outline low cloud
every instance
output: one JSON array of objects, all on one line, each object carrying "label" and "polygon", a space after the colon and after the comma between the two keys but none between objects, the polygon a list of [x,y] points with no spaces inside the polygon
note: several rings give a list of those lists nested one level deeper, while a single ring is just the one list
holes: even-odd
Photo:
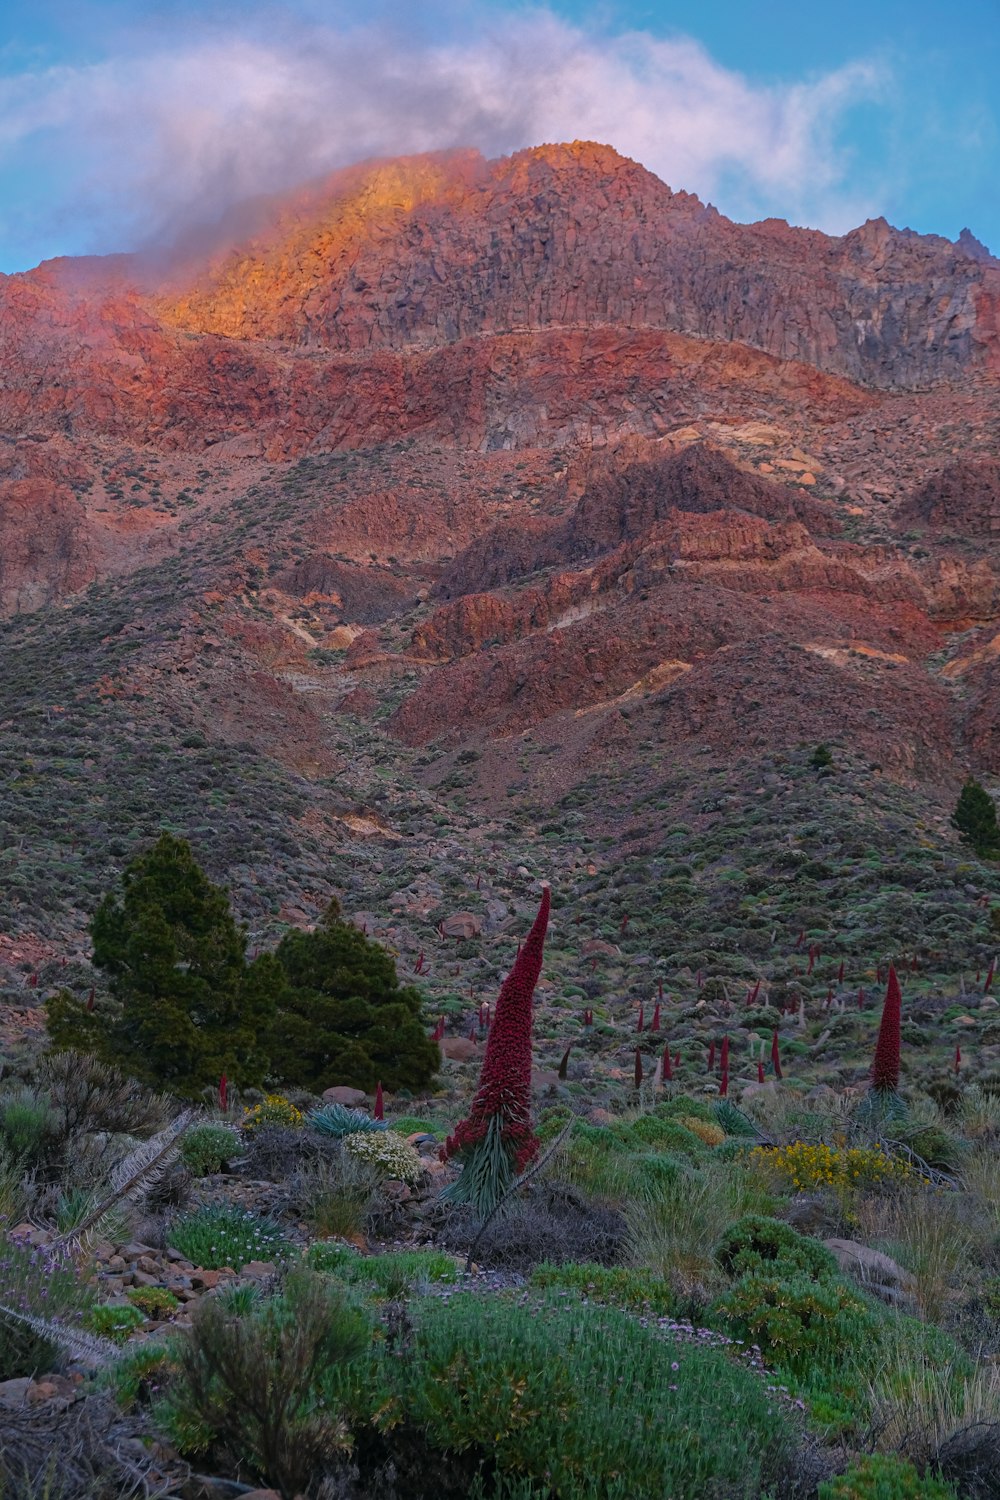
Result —
[{"label": "low cloud", "polygon": [[10,169],[21,157],[58,162],[59,212],[87,224],[94,249],[173,239],[195,224],[213,222],[237,202],[282,189],[360,158],[472,145],[492,156],[548,140],[593,139],[613,144],[676,187],[694,191],[737,218],[777,215],[839,233],[876,207],[851,187],[852,162],[840,135],[854,105],[879,99],[886,82],[877,67],[864,61],[788,84],[761,86],[715,62],[699,44],[686,38],[663,40],[639,32],[597,37],[542,10],[477,24],[456,41],[416,39],[390,23],[340,30],[282,18],[280,27],[234,22],[224,30],[204,28],[182,41],[148,39],[94,64],[0,77],[0,159]]}]

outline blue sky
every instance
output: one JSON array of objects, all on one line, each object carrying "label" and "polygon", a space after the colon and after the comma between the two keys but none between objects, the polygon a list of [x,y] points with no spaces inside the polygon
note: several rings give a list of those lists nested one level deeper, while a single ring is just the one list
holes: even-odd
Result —
[{"label": "blue sky", "polygon": [[363,156],[472,144],[492,155],[551,139],[601,138],[737,219],[777,216],[837,233],[880,213],[899,225],[955,237],[965,225],[1000,254],[1000,0],[969,0],[951,13],[929,0],[841,0],[835,8],[774,0],[756,7],[743,0],[670,0],[666,3],[553,0],[543,7],[504,0],[346,3],[342,0],[297,0],[283,4],[121,0],[5,0],[0,41],[0,271],[21,270],[51,255],[112,251],[170,238],[255,193],[272,192]]}]

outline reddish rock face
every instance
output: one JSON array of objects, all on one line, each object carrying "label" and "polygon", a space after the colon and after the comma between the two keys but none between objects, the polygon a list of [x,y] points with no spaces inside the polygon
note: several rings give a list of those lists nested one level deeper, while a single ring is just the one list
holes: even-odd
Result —
[{"label": "reddish rock face", "polygon": [[478,744],[501,757],[512,735],[543,730],[568,747],[574,776],[602,757],[637,758],[643,737],[734,752],[845,736],[897,775],[948,779],[971,762],[1000,771],[1000,468],[1000,264],[975,245],[897,231],[878,220],[837,239],[772,221],[740,227],[607,148],[580,143],[528,151],[493,163],[466,151],[356,167],[277,202],[252,239],[163,273],[130,257],[50,264],[0,282],[0,616],[74,598],[90,582],[179,558],[193,566],[161,650],[135,636],[129,669],[93,686],[98,697],[148,696],[168,708],[193,703],[211,735],[267,751],[305,777],[336,773],[324,715],[380,716],[409,745]]}]

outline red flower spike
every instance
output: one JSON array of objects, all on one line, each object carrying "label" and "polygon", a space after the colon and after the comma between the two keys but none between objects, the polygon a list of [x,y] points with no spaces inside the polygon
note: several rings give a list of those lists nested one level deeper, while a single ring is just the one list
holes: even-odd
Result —
[{"label": "red flower spike", "polygon": [[710,1073],[714,1071],[716,1051],[716,1044],[713,1039],[710,1044],[708,1059],[708,1070]]},{"label": "red flower spike", "polygon": [[762,1060],[758,1059],[757,1065],[758,1075],[758,1083],[763,1084],[765,1081],[764,1065]]},{"label": "red flower spike", "polygon": [[627,931],[630,919],[629,915],[625,914],[622,918],[620,928],[620,932],[623,936]]},{"label": "red flower spike", "polygon": [[759,977],[754,986],[751,1001],[751,1005],[756,1005],[759,997],[762,981],[760,977]]},{"label": "red flower spike", "polygon": [[551,903],[550,887],[544,888],[537,917],[500,991],[481,1070],[479,1086],[467,1118],[460,1123],[441,1151],[444,1159],[475,1147],[486,1138],[492,1119],[499,1119],[503,1138],[515,1154],[515,1169],[519,1174],[537,1153],[538,1143],[530,1122],[532,1013],[532,999],[540,972]]},{"label": "red flower spike", "polygon": [[377,1085],[373,1116],[375,1120],[384,1120],[384,1107],[383,1088],[380,1080]]},{"label": "red flower spike", "polygon": [[841,960],[838,970],[838,982],[843,983],[845,975],[845,968],[844,961]]},{"label": "red flower spike", "polygon": [[829,986],[826,999],[826,1009],[831,1007],[834,993],[833,986]]},{"label": "red flower spike", "polygon": [[643,1078],[643,1070],[641,1052],[639,1048],[635,1048],[635,1075],[634,1079],[636,1088],[640,1088]]},{"label": "red flower spike", "polygon": [[655,1005],[652,1021],[649,1029],[654,1032],[660,1030],[660,1003],[658,1000]]},{"label": "red flower spike", "polygon": [[798,950],[805,938],[805,929],[800,930],[794,946],[796,950]]},{"label": "red flower spike", "polygon": [[226,1074],[224,1072],[220,1077],[218,1088],[219,1107],[222,1112],[226,1113],[228,1109],[228,1083]]},{"label": "red flower spike", "polygon": [[961,1056],[960,1047],[956,1046],[955,1052],[954,1065],[955,1073],[958,1074],[961,1066]]},{"label": "red flower spike", "polygon": [[662,1074],[664,1081],[668,1082],[672,1080],[673,1073],[672,1068],[670,1048],[668,1043],[665,1047],[663,1057],[663,1069]]},{"label": "red flower spike", "polygon": [[991,961],[987,974],[984,986],[983,994],[988,994],[993,984],[995,968],[995,961]]},{"label": "red flower spike", "polygon": [[812,974],[815,965],[816,955],[815,950],[811,947],[809,951],[807,974]]},{"label": "red flower spike", "polygon": [[724,1098],[728,1096],[729,1075],[728,1070],[723,1069],[721,1076],[720,1087],[719,1093],[720,1097]]},{"label": "red flower spike", "polygon": [[778,1030],[774,1028],[772,1039],[771,1056],[775,1077],[780,1080],[783,1077],[780,1058]]},{"label": "red flower spike", "polygon": [[872,1070],[872,1088],[882,1092],[897,1092],[899,1084],[901,1037],[901,991],[894,966],[890,964],[888,982]]},{"label": "red flower spike", "polygon": [[477,1032],[477,1027],[475,1018],[474,1017],[470,1025],[469,1040],[474,1041],[476,1040]]},{"label": "red flower spike", "polygon": [[698,990],[701,990],[704,982],[703,971],[699,969],[696,976],[696,981]]},{"label": "red flower spike", "polygon": [[35,972],[30,975],[28,982],[30,987],[37,988],[39,983],[39,977],[37,972]]},{"label": "red flower spike", "polygon": [[681,1054],[679,1051],[674,1054],[674,1066],[679,1067],[681,1063]]}]

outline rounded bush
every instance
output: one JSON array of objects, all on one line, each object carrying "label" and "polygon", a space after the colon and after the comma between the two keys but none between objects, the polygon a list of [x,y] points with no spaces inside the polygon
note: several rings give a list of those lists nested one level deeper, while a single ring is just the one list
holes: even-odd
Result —
[{"label": "rounded bush", "polygon": [[831,1371],[879,1337],[883,1318],[862,1296],[837,1281],[817,1281],[804,1276],[784,1278],[777,1274],[746,1274],[712,1306],[711,1313],[733,1337],[758,1346],[767,1362],[799,1379],[809,1379],[816,1369]]},{"label": "rounded bush", "polygon": [[749,1273],[767,1272],[783,1276],[803,1275],[818,1280],[832,1279],[838,1272],[837,1262],[831,1253],[815,1239],[804,1236],[787,1224],[777,1219],[761,1215],[748,1215],[738,1220],[724,1233],[715,1251],[716,1261],[729,1277],[737,1279]]},{"label": "rounded bush", "polygon": [[236,1132],[228,1126],[207,1123],[191,1127],[182,1138],[180,1153],[183,1161],[193,1175],[200,1177],[224,1171],[232,1158],[239,1153],[240,1143]]},{"label": "rounded bush", "polygon": [[949,1485],[929,1475],[921,1477],[915,1467],[908,1461],[893,1455],[871,1455],[862,1459],[843,1474],[819,1484],[816,1500],[957,1500],[957,1492]]},{"label": "rounded bush", "polygon": [[203,1207],[178,1219],[168,1232],[168,1246],[181,1252],[193,1265],[208,1269],[228,1267],[239,1270],[251,1261],[271,1261],[286,1258],[290,1248],[277,1224],[246,1211],[222,1205]]}]

